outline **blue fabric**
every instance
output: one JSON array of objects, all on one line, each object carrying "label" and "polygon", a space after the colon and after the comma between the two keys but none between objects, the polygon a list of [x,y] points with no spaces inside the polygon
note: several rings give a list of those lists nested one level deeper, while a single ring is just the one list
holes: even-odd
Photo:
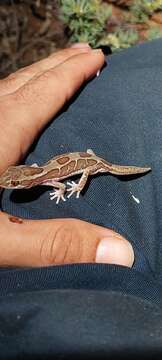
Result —
[{"label": "blue fabric", "polygon": [[132,268],[133,270],[140,271],[143,273],[149,273],[147,272],[151,271],[149,263],[147,259],[144,255],[142,250],[137,248],[134,244],[133,248],[134,252],[134,262]]},{"label": "blue fabric", "polygon": [[[26,159],[27,164],[37,163],[42,164],[56,154],[77,151],[83,151],[91,147],[97,154],[111,162],[115,163],[142,166],[151,166],[153,170],[149,174],[132,178],[122,177],[117,177],[106,174],[99,175],[91,178],[85,191],[78,201],[74,196],[65,202],[60,202],[58,206],[54,201],[49,200],[50,189],[38,187],[30,190],[6,191],[3,196],[2,205],[3,210],[19,216],[35,219],[67,217],[75,217],[111,228],[118,232],[139,248],[148,259],[151,269],[156,270],[158,258],[161,254],[160,241],[156,242],[161,224],[161,220],[158,214],[160,210],[161,196],[160,190],[155,202],[155,192],[159,184],[159,174],[161,143],[161,122],[162,104],[160,96],[161,78],[162,73],[160,64],[161,48],[157,46],[161,41],[139,46],[107,58],[107,66],[102,72],[100,76],[89,83],[75,98],[72,102],[46,129]],[[150,46],[154,46],[154,51],[150,51]],[[140,203],[135,202],[135,198],[139,199]],[[154,141],[156,137],[156,146]]]},{"label": "blue fabric", "polygon": [[[93,347],[93,355],[99,353],[109,357],[114,353],[111,344],[123,355],[127,349],[137,355],[141,349],[144,354],[161,353],[162,319],[161,299],[162,295],[162,218],[161,214],[162,194],[162,178],[161,174],[162,158],[162,40],[159,39],[107,57],[107,65],[99,77],[88,83],[50,124],[41,135],[30,151],[25,162],[29,164],[35,163],[42,164],[56,154],[77,151],[84,151],[90,148],[100,156],[114,163],[142,166],[151,166],[152,171],[145,175],[121,178],[106,174],[99,175],[92,178],[79,200],[74,197],[57,205],[49,199],[49,189],[41,187],[18,191],[5,191],[2,200],[3,210],[18,216],[35,219],[75,217],[113,229],[128,239],[134,248],[136,259],[132,269],[113,265],[93,264],[81,264],[33,269],[20,269],[0,271],[1,310],[0,315],[3,320],[5,312],[8,319],[5,325],[5,336],[2,330],[0,337],[0,350],[8,359],[11,352],[7,345],[12,343],[15,356],[21,356],[24,350],[26,358],[41,358],[42,354],[46,358],[60,354],[65,357],[78,355],[77,348],[81,356],[90,355]],[[12,331],[9,320],[14,318],[15,313],[27,321],[17,323],[19,335],[10,336]],[[91,298],[95,299],[92,308],[98,317],[91,321]],[[77,315],[79,320],[80,332],[76,330]],[[41,346],[33,334],[39,333]],[[47,315],[47,308],[51,313],[52,324]],[[57,311],[62,327],[61,331],[58,324]],[[76,331],[81,342],[75,342]],[[119,310],[115,316],[114,303]],[[30,343],[30,329],[32,329],[32,339]],[[43,332],[46,338],[41,344]],[[30,309],[38,309],[39,317],[35,311]],[[103,312],[105,308],[105,322]],[[83,324],[80,318],[84,318]],[[26,345],[23,339],[27,339]]]}]

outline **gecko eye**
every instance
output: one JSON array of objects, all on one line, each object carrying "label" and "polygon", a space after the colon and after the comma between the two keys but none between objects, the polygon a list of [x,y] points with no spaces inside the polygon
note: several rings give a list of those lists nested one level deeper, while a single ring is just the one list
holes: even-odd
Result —
[{"label": "gecko eye", "polygon": [[11,186],[15,186],[14,187],[18,185],[19,185],[19,181],[14,180],[12,181],[11,182]]}]

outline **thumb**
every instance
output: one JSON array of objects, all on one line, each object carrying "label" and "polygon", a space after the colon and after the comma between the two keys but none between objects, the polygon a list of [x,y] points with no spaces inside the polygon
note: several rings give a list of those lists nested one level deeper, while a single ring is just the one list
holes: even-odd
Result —
[{"label": "thumb", "polygon": [[[77,263],[101,263],[116,264],[131,267],[134,261],[134,253],[131,244],[124,238],[117,233],[109,229],[80,220],[76,219],[32,220],[17,219],[7,214],[2,213],[0,217],[0,224],[5,242],[5,246],[3,243],[3,251],[0,251],[0,254],[3,254],[3,258],[0,257],[0,264],[16,266],[42,266],[57,265]],[[0,246],[2,247],[3,240],[0,238]],[[4,232],[7,232],[7,237]]]}]

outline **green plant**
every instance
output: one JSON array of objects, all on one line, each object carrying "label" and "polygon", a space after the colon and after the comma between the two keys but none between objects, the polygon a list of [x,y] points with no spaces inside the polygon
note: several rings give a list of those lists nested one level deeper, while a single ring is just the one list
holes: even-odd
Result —
[{"label": "green plant", "polygon": [[126,31],[119,28],[113,33],[107,34],[102,40],[102,44],[104,45],[108,45],[111,47],[112,51],[115,51],[121,49],[127,48],[137,43],[139,38],[138,33],[136,30],[132,30],[132,29]]},{"label": "green plant", "polygon": [[138,22],[142,23],[147,22],[148,18],[156,11],[162,9],[162,0],[134,0],[132,4],[130,6],[130,10],[132,14],[132,22]]},{"label": "green plant", "polygon": [[155,26],[151,28],[147,33],[147,39],[150,40],[156,39],[162,37],[162,31],[160,27],[159,26]]},{"label": "green plant", "polygon": [[[108,33],[109,21],[111,21],[112,11],[112,7],[102,0],[58,0],[60,7],[60,16],[67,27],[69,38],[69,42],[88,42],[93,48],[102,45],[109,45],[113,51],[121,49],[127,48],[138,43],[140,39],[140,31],[134,26],[130,29],[122,27],[114,27],[113,31],[109,32]],[[149,29],[148,20],[151,15],[156,11],[162,9],[162,0],[132,0],[131,5],[128,5],[129,11],[124,14],[125,20],[126,23],[131,22],[134,24],[139,23],[145,23]],[[150,40],[157,38],[162,37],[162,30],[157,25],[147,31],[146,34],[147,39]]]},{"label": "green plant", "polygon": [[70,32],[70,40],[73,44],[73,42],[87,42],[94,47],[100,45],[100,40],[103,36],[106,26],[108,20],[112,13],[112,9],[110,5],[102,2],[102,0],[59,0],[60,8],[60,16],[63,21],[67,26]]}]

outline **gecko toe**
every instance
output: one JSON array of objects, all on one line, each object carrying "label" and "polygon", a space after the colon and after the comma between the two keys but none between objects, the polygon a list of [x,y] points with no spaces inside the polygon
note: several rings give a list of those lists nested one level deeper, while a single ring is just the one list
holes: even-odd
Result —
[{"label": "gecko toe", "polygon": [[67,201],[66,200],[64,196],[64,192],[60,189],[58,190],[56,190],[50,193],[50,200],[54,200],[56,197],[56,204],[58,204],[61,198],[63,201]]}]

